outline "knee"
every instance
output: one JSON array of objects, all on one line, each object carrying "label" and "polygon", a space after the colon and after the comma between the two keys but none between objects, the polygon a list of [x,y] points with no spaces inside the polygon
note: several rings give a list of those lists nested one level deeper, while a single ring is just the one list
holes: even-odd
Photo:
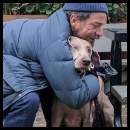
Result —
[{"label": "knee", "polygon": [[26,107],[36,110],[34,109],[38,109],[40,101],[39,96],[36,92],[31,92],[29,93],[22,98],[23,101],[22,102],[26,104]]}]

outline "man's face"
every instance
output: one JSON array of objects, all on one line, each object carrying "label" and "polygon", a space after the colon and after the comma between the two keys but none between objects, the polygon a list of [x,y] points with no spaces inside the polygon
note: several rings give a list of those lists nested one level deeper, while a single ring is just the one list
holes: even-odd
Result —
[{"label": "man's face", "polygon": [[99,37],[103,35],[103,25],[106,24],[107,20],[107,15],[104,13],[91,13],[89,18],[85,19],[87,20],[81,20],[83,21],[78,20],[78,18],[72,16],[70,19],[70,23],[72,28],[72,31],[74,36],[79,37],[92,43],[94,43],[95,39],[99,39]]}]

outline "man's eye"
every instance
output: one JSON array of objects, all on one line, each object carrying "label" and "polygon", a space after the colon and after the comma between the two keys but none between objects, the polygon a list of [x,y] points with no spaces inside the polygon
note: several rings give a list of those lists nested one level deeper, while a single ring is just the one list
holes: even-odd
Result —
[{"label": "man's eye", "polygon": [[101,27],[101,25],[99,24],[93,24],[93,27],[96,28]]},{"label": "man's eye", "polygon": [[101,26],[98,24],[93,25],[96,27]]}]

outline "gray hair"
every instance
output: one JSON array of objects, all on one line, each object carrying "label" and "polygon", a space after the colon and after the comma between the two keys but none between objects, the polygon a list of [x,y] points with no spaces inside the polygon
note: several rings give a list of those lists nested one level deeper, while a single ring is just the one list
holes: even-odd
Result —
[{"label": "gray hair", "polygon": [[87,20],[85,19],[89,18],[91,13],[89,12],[82,12],[68,11],[64,11],[69,21],[69,17],[73,14],[75,14],[77,16],[78,20],[82,21],[83,20]]}]

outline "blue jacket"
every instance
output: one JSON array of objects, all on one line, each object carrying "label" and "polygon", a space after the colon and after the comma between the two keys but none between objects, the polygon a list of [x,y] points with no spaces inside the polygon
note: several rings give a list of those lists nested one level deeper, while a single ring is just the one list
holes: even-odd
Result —
[{"label": "blue jacket", "polygon": [[97,77],[91,74],[82,77],[75,71],[73,58],[69,48],[67,40],[70,35],[70,31],[69,24],[65,15],[62,9],[57,11],[46,20],[42,20],[20,19],[8,22],[4,24],[3,35],[3,78],[6,82],[15,92],[7,94],[7,92],[4,88],[4,100],[3,104],[4,110],[9,106],[29,92],[38,90],[43,89],[48,86],[48,82],[60,100],[71,107],[75,108],[79,108],[87,102],[94,98],[98,94],[99,90],[99,85]]}]

